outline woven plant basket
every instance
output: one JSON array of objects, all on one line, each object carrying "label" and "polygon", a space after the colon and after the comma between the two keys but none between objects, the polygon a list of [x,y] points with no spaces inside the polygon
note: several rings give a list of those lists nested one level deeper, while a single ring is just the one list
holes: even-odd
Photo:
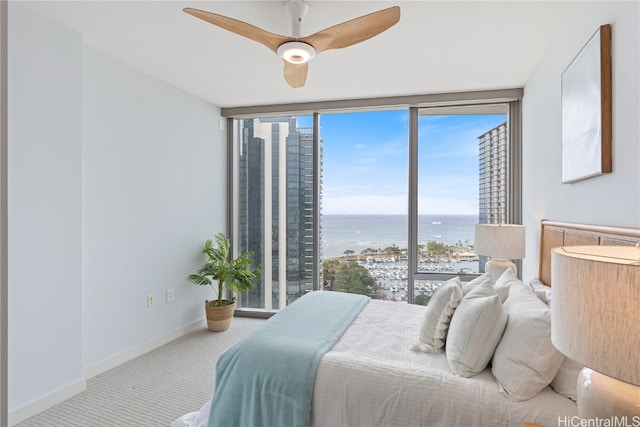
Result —
[{"label": "woven plant basket", "polygon": [[229,328],[232,319],[234,314],[235,306],[235,300],[231,305],[215,306],[213,307],[209,306],[210,300],[205,300],[205,308],[208,330],[216,332],[223,331]]}]

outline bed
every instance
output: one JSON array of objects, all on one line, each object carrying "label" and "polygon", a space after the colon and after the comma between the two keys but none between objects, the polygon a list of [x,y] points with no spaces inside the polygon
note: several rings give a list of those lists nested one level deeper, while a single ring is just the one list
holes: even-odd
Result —
[{"label": "bed", "polygon": [[[550,426],[578,415],[576,405],[570,398],[572,376],[581,367],[573,365],[561,355],[556,354],[553,360],[534,355],[533,370],[555,364],[553,382],[568,381],[569,391],[542,383],[533,396],[522,396],[513,391],[511,384],[521,376],[517,371],[499,368],[503,362],[497,359],[501,343],[521,334],[514,332],[521,308],[514,308],[503,334],[488,367],[467,377],[453,374],[447,350],[439,353],[410,350],[415,346],[427,307],[371,300],[360,309],[357,315],[314,366],[308,406],[303,409],[303,422],[286,422],[262,421],[231,423],[246,425],[309,425],[315,427],[398,426],[465,426],[472,425],[515,426],[531,423]],[[550,296],[550,252],[553,247],[573,244],[632,245],[640,241],[640,230],[545,221],[541,223],[539,276],[535,281],[538,288],[518,282],[517,288],[523,298],[532,298],[525,288],[531,289],[536,301]],[[209,423],[214,414],[209,401],[200,411],[182,416],[172,426],[201,426],[223,424],[219,421]],[[269,392],[262,383],[248,388],[261,396]],[[270,371],[253,360],[241,370],[247,375],[247,366],[254,366],[258,372]],[[278,391],[266,406],[296,399],[282,398]],[[244,406],[234,409],[227,402],[223,404],[229,414],[246,411]],[[452,315],[449,333],[453,333],[453,322],[462,306],[462,301]],[[288,308],[260,327],[256,335],[262,335],[263,327],[287,312]],[[232,395],[229,389],[224,391],[217,390],[213,400],[220,394]],[[534,335],[549,325],[532,327]],[[276,411],[288,412],[300,402]],[[283,357],[291,357],[286,344]],[[536,382],[522,379],[525,387]],[[534,354],[537,346],[526,348]],[[510,293],[506,300],[517,301]],[[536,310],[545,310],[541,302]],[[248,373],[251,378],[260,374]],[[217,379],[221,369],[219,360]],[[254,354],[262,351],[244,351]]]}]

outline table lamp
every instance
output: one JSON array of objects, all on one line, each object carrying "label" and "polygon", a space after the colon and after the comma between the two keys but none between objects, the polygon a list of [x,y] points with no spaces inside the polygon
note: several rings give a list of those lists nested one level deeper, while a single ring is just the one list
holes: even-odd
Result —
[{"label": "table lamp", "polygon": [[517,267],[510,261],[513,259],[521,259],[525,257],[525,237],[526,229],[523,225],[511,224],[476,224],[475,229],[475,237],[474,252],[479,255],[491,257],[491,260],[485,264],[485,271],[489,273],[495,282],[506,269],[511,268],[516,275],[517,273]]},{"label": "table lamp", "polygon": [[579,416],[584,419],[640,416],[640,248],[629,246],[568,246],[553,248],[551,262],[551,282],[553,293],[551,308],[552,342],[559,351],[586,366],[578,376],[577,400]]}]

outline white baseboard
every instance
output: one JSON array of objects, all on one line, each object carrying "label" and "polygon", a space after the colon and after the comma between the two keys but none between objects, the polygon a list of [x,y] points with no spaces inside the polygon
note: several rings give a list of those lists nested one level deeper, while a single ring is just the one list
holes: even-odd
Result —
[{"label": "white baseboard", "polygon": [[206,321],[204,318],[185,326],[175,329],[160,337],[148,341],[89,366],[84,368],[84,378],[69,385],[61,388],[30,403],[12,410],[8,411],[8,422],[10,426],[17,424],[78,394],[82,392],[86,389],[86,380],[90,378],[131,360],[157,348],[186,334],[201,328],[206,327]]},{"label": "white baseboard", "polygon": [[84,368],[84,375],[86,380],[102,373],[142,355],[174,340],[186,334],[206,326],[206,321],[204,318],[184,326],[173,330],[164,335],[148,341],[110,357],[95,363]]},{"label": "white baseboard", "polygon": [[8,412],[8,423],[10,427],[25,420],[70,398],[82,392],[86,389],[86,379],[82,379],[63,387],[37,400]]}]

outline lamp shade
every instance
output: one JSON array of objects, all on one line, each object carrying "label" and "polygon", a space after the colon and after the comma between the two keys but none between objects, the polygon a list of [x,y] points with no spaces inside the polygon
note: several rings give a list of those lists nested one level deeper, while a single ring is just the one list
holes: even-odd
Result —
[{"label": "lamp shade", "polygon": [[620,246],[569,246],[553,248],[551,262],[551,281],[553,292],[551,308],[552,312],[552,342],[560,352],[594,370],[613,378],[636,385],[640,385],[640,365],[638,355],[640,345],[640,248]]},{"label": "lamp shade", "polygon": [[499,259],[521,259],[525,257],[525,235],[526,229],[523,225],[509,224],[476,224],[475,229],[475,239],[474,250],[476,254]]}]

